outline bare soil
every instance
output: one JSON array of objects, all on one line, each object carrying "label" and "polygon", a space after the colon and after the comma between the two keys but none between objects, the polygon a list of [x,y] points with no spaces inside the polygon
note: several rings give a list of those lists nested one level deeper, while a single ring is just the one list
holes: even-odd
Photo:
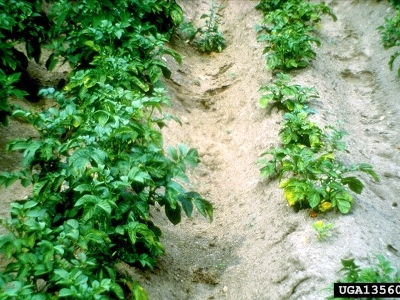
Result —
[{"label": "bare soil", "polygon": [[[150,299],[294,299],[323,299],[330,293],[323,289],[340,276],[340,259],[354,257],[362,267],[376,263],[375,254],[382,254],[396,266],[400,268],[400,216],[399,209],[400,181],[400,104],[399,100],[400,84],[395,72],[389,71],[387,63],[391,52],[383,49],[377,27],[394,12],[387,1],[372,1],[332,0],[326,1],[334,10],[338,18],[337,23],[324,16],[318,33],[323,45],[316,49],[317,58],[308,68],[291,72],[292,81],[307,86],[314,86],[321,96],[309,104],[319,112],[312,118],[321,126],[334,125],[350,133],[345,139],[348,151],[340,156],[347,163],[371,163],[382,180],[377,184],[367,176],[359,175],[365,185],[364,193],[356,195],[352,211],[347,216],[334,211],[311,218],[307,209],[296,213],[286,202],[276,180],[261,180],[256,162],[260,154],[273,145],[279,144],[278,133],[283,114],[275,109],[269,112],[258,107],[259,89],[273,78],[272,73],[266,70],[262,44],[257,42],[254,26],[261,21],[261,16],[254,8],[258,1],[225,0],[221,28],[229,44],[222,53],[206,55],[199,52],[182,39],[174,37],[170,46],[183,56],[183,64],[178,65],[170,58],[166,58],[173,72],[172,79],[165,81],[172,101],[172,107],[166,110],[180,118],[183,124],[171,123],[163,130],[166,146],[182,143],[199,150],[202,162],[198,168],[191,171],[192,188],[200,192],[213,203],[215,219],[211,224],[198,214],[176,226],[169,223],[160,209],[155,209],[153,214],[164,233],[163,241],[167,252],[158,262],[155,269],[147,271],[128,270],[148,291]],[[18,168],[21,157],[3,152],[5,143],[13,138],[35,134],[27,125],[14,120],[8,128],[0,128],[0,171]],[[195,21],[195,26],[201,26],[200,16],[208,11],[210,2],[206,0],[180,0],[180,4],[186,13],[186,19]],[[27,196],[29,192],[16,184],[0,193],[0,210],[6,215],[10,201]],[[311,225],[318,220],[335,224],[332,236],[324,241],[319,241]],[[39,108],[43,103],[30,104]]]}]

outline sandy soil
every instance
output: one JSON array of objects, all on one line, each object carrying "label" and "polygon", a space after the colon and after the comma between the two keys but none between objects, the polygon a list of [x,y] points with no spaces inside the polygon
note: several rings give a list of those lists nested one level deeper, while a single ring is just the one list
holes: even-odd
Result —
[{"label": "sandy soil", "polygon": [[[164,130],[166,146],[184,143],[199,150],[202,161],[201,165],[191,172],[193,187],[214,203],[215,221],[210,224],[198,214],[174,227],[156,208],[154,215],[163,230],[167,254],[161,258],[154,270],[143,272],[135,271],[135,276],[147,290],[151,299],[324,299],[328,293],[324,288],[339,277],[340,258],[355,257],[362,267],[376,262],[373,254],[384,254],[395,266],[400,267],[399,214],[400,176],[400,127],[398,123],[400,84],[395,72],[390,72],[387,65],[391,51],[383,51],[376,28],[383,23],[383,18],[394,13],[387,1],[326,1],[334,10],[338,18],[337,23],[324,17],[319,34],[322,44],[317,50],[317,58],[308,68],[289,73],[295,82],[307,86],[315,86],[321,96],[309,104],[320,113],[313,118],[321,125],[336,125],[350,134],[345,138],[349,152],[341,156],[343,161],[351,163],[371,162],[382,181],[376,184],[368,176],[360,175],[365,185],[364,193],[355,196],[355,203],[350,214],[330,213],[311,218],[306,209],[296,213],[287,205],[276,180],[261,180],[256,162],[260,154],[271,146],[279,143],[278,133],[282,119],[281,112],[274,110],[269,114],[258,106],[258,89],[272,80],[272,73],[265,70],[265,61],[262,55],[263,45],[257,42],[254,27],[262,17],[254,8],[258,1],[224,0],[223,22],[221,26],[229,46],[220,54],[202,55],[176,36],[170,45],[184,57],[183,65],[178,65],[168,58],[174,76],[166,82],[173,105],[167,110],[181,118],[183,125],[172,123]],[[199,17],[208,11],[209,0],[180,0],[188,20],[194,20],[199,27]],[[8,139],[33,133],[26,125],[13,121],[9,128],[0,128],[2,149]],[[333,235],[323,242],[319,241],[311,225],[317,220],[334,223]],[[28,193],[16,185],[0,194],[1,210],[7,212],[7,203]],[[17,168],[19,158],[0,152],[0,170]]]}]

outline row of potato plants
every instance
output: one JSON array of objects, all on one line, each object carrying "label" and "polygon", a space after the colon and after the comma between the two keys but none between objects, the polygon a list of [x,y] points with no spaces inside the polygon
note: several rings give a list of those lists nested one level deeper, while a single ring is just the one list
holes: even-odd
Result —
[{"label": "row of potato plants", "polygon": [[[315,212],[324,212],[336,208],[344,214],[349,212],[353,201],[353,197],[348,190],[360,194],[365,186],[353,173],[359,171],[366,173],[378,182],[378,177],[371,165],[363,163],[347,165],[338,159],[338,152],[346,151],[345,144],[342,139],[346,133],[332,126],[320,127],[308,117],[316,112],[307,105],[310,100],[319,96],[315,88],[289,84],[290,78],[287,74],[278,73],[275,80],[260,89],[262,96],[259,102],[260,106],[264,108],[272,103],[284,111],[282,126],[279,133],[281,140],[281,146],[272,147],[261,155],[269,157],[259,161],[262,177],[277,176],[280,182],[279,187],[284,190],[284,197],[294,209],[310,208]],[[328,14],[336,21],[336,18],[331,9],[324,3],[316,4],[300,0],[283,1],[277,0],[261,0],[257,6],[265,15],[262,26],[258,27],[260,34],[258,40],[269,42],[265,48],[267,64],[267,69],[287,71],[295,68],[306,67],[316,54],[311,43],[320,44],[319,39],[311,34],[320,20],[321,15]]]},{"label": "row of potato plants", "polygon": [[[262,176],[278,176],[280,183],[279,187],[284,189],[284,195],[290,205],[297,209],[306,208],[311,208],[313,212],[325,212],[336,207],[342,213],[348,213],[354,200],[348,189],[358,194],[362,192],[364,185],[359,179],[351,174],[356,171],[361,171],[367,173],[375,180],[379,180],[377,175],[369,164],[361,163],[348,166],[337,159],[337,152],[346,151],[345,143],[341,140],[346,133],[331,126],[320,128],[316,123],[311,121],[308,117],[316,112],[308,107],[308,101],[319,97],[317,90],[313,87],[306,87],[290,83],[290,77],[283,73],[278,73],[275,80],[260,89],[262,96],[259,103],[262,108],[273,105],[284,111],[282,126],[280,133],[282,147],[273,147],[261,155],[271,158],[260,160]],[[322,3],[318,4],[304,3],[300,1],[261,0],[257,7],[267,15],[263,22],[275,22],[285,25],[277,31],[268,31],[269,27],[265,27],[267,33],[262,34],[259,40],[272,42],[278,40],[288,32],[292,32],[291,22],[318,22],[321,13],[327,13],[336,19],[331,10]],[[301,48],[291,47],[285,48],[285,45],[270,44],[265,48],[268,69],[273,70],[277,69],[286,70],[299,67],[304,67],[316,56],[309,43],[313,42],[319,45],[319,41],[316,37],[308,38],[304,36],[297,41],[288,42],[291,46],[303,43]],[[380,255],[376,255],[379,262],[373,267],[361,268],[355,264],[354,259],[341,259],[344,276],[336,282],[348,283],[381,282],[399,282],[400,270],[395,270],[389,261]],[[293,12],[285,13],[289,10],[294,6],[308,8],[304,11],[299,8],[297,12],[300,18],[296,17],[292,20]],[[327,299],[333,299],[333,284],[327,288],[331,293]],[[308,50],[299,54],[299,48]],[[276,24],[272,23],[272,28],[276,28]],[[274,34],[280,37],[270,37]],[[303,26],[298,24],[296,28]]]},{"label": "row of potato plants", "polygon": [[[0,185],[9,186],[18,179],[24,187],[31,186],[31,193],[27,198],[11,202],[11,218],[3,221],[8,233],[0,237],[0,250],[9,261],[0,275],[0,299],[147,299],[147,293],[138,283],[118,271],[118,263],[125,262],[134,267],[153,267],[158,256],[166,252],[161,242],[162,230],[152,221],[151,206],[163,207],[168,219],[174,224],[179,224],[183,212],[190,218],[195,207],[203,216],[213,219],[212,204],[196,192],[187,190],[187,166],[196,166],[199,161],[197,150],[181,145],[164,150],[161,128],[171,119],[178,119],[162,112],[162,106],[170,104],[161,80],[162,76],[168,78],[171,74],[164,61],[164,56],[169,55],[180,61],[180,56],[165,45],[173,31],[183,20],[183,12],[174,0],[132,1],[128,0],[108,1],[86,0],[75,1],[59,0],[52,3],[50,9],[45,15],[51,25],[47,45],[53,52],[48,61],[48,67],[60,60],[68,62],[72,68],[68,83],[63,90],[48,88],[39,91],[42,96],[54,99],[56,105],[42,112],[15,110],[12,116],[28,121],[36,130],[40,138],[15,139],[7,145],[7,151],[18,151],[23,153],[22,167],[19,171],[1,173]],[[22,5],[29,1],[13,1]]]},{"label": "row of potato plants", "polygon": [[[390,261],[386,260],[384,256],[377,254],[376,257],[378,261],[374,266],[367,266],[362,268],[356,264],[354,258],[346,259],[341,259],[342,268],[341,271],[343,276],[335,282],[346,283],[396,283],[400,282],[400,270],[393,266]],[[385,24],[377,28],[382,37],[381,42],[385,49],[388,49],[400,46],[400,2],[397,0],[392,0],[388,1],[396,8],[396,15],[389,18],[385,18]],[[400,55],[400,51],[395,51],[391,56],[388,63],[390,71],[393,69],[395,59]],[[329,288],[327,289],[331,291],[331,295],[326,299],[350,299],[348,298],[335,298],[333,294],[333,282]],[[400,77],[400,68],[398,70],[397,76]]]}]

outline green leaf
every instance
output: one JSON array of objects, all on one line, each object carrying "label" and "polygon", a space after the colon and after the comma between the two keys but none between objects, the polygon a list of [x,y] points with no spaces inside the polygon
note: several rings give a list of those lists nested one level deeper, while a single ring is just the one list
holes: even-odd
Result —
[{"label": "green leaf", "polygon": [[340,191],[334,194],[333,197],[335,200],[338,208],[341,213],[346,214],[350,211],[351,207],[351,204],[353,200],[352,196],[350,194],[343,190],[344,191]]},{"label": "green leaf", "polygon": [[311,207],[312,208],[313,208],[317,207],[320,203],[321,199],[320,195],[317,191],[313,190],[310,190],[307,195],[308,201]]},{"label": "green leaf", "polygon": [[87,183],[83,183],[85,184],[82,184],[74,188],[73,190],[79,192],[92,192],[94,189],[92,185]]},{"label": "green leaf", "polygon": [[96,204],[99,200],[101,200],[98,196],[90,195],[85,195],[78,199],[74,206],[76,207],[84,205],[92,204]]},{"label": "green leaf", "polygon": [[192,214],[194,206],[191,198],[186,194],[182,195],[179,195],[178,200],[181,204],[182,207],[187,217],[190,218]]},{"label": "green leaf", "polygon": [[99,110],[94,113],[94,116],[97,120],[100,126],[104,127],[108,121],[110,117],[110,114],[107,112],[103,110]]},{"label": "green leaf", "polygon": [[139,135],[138,132],[129,126],[123,126],[118,128],[113,132],[113,136],[122,138],[125,142],[126,141],[134,142]]},{"label": "green leaf", "polygon": [[145,290],[136,282],[135,281],[133,285],[134,299],[137,300],[148,300],[148,296]]},{"label": "green leaf", "polygon": [[191,148],[184,157],[184,162],[188,165],[192,167],[196,167],[198,164],[199,160],[198,156],[198,152],[197,149]]},{"label": "green leaf", "polygon": [[27,166],[31,164],[35,157],[36,153],[40,148],[42,145],[42,143],[38,141],[31,141],[29,142],[28,142],[26,150],[24,151],[23,166]]},{"label": "green leaf", "polygon": [[45,67],[46,65],[47,70],[52,71],[54,69],[58,62],[58,58],[57,60],[55,53],[52,53],[46,61]]},{"label": "green leaf", "polygon": [[180,65],[182,62],[182,58],[180,54],[176,52],[171,49],[164,49],[164,53],[169,55],[172,56]]},{"label": "green leaf", "polygon": [[128,235],[131,241],[132,245],[134,245],[136,244],[137,236],[136,234],[137,230],[136,228],[137,224],[136,222],[130,222],[129,224],[128,222],[127,231]]},{"label": "green leaf", "polygon": [[181,207],[178,205],[175,206],[175,209],[171,208],[169,204],[166,204],[165,207],[165,212],[167,217],[172,224],[176,225],[180,223],[181,219]]},{"label": "green leaf", "polygon": [[363,172],[368,174],[377,182],[379,182],[379,178],[376,172],[374,171],[372,166],[368,164],[364,163],[358,165],[358,169]]},{"label": "green leaf", "polygon": [[148,92],[150,88],[149,89],[149,85],[141,81],[136,77],[133,76],[130,78],[132,82],[145,92]]},{"label": "green leaf", "polygon": [[276,173],[275,166],[275,162],[273,161],[259,160],[259,163],[265,165],[260,169],[260,173],[261,177],[268,177]]},{"label": "green leaf", "polygon": [[377,272],[372,268],[364,268],[360,271],[359,276],[359,281],[362,282],[375,282],[378,276]]},{"label": "green leaf", "polygon": [[73,296],[74,294],[70,289],[66,288],[63,288],[59,291],[58,296],[59,297],[66,297]]},{"label": "green leaf", "polygon": [[341,183],[344,185],[348,185],[349,188],[354,192],[360,195],[364,187],[363,183],[357,178],[352,176],[349,177],[346,177],[341,180]]},{"label": "green leaf", "polygon": [[88,40],[89,41],[85,41],[84,44],[88,46],[92,49],[97,52],[100,52],[101,48],[99,47],[101,46],[95,45],[94,41]]},{"label": "green leaf", "polygon": [[85,240],[86,239],[95,243],[99,245],[103,246],[107,243],[110,243],[110,239],[108,235],[108,234],[101,230],[97,230],[92,228],[85,236]]},{"label": "green leaf", "polygon": [[102,200],[96,205],[104,211],[109,215],[111,215],[112,210],[111,206],[108,202],[107,200]]},{"label": "green leaf", "polygon": [[175,182],[171,181],[167,183],[166,189],[166,193],[165,191],[166,198],[170,207],[170,208],[174,210],[176,206],[176,202],[179,195],[183,190],[182,186]]},{"label": "green leaf", "polygon": [[[121,299],[121,300],[125,299],[124,291],[123,290],[119,284],[115,283],[111,283],[111,284],[110,288],[113,293],[119,298],[117,299]],[[137,299],[136,296],[135,299]]]},{"label": "green leaf", "polygon": [[271,95],[266,95],[262,96],[259,100],[259,104],[261,108],[266,108],[268,106],[269,102],[271,99],[272,98]]},{"label": "green leaf", "polygon": [[178,161],[179,159],[178,153],[177,152],[175,148],[171,146],[169,146],[167,151],[170,156],[171,156],[174,161]]},{"label": "green leaf", "polygon": [[38,202],[34,201],[28,201],[23,205],[24,209],[28,209],[34,207],[38,205]]},{"label": "green leaf", "polygon": [[211,223],[213,220],[213,208],[212,204],[208,201],[202,198],[198,193],[194,192],[189,192],[191,193],[187,193],[187,196],[193,199],[195,205],[199,212],[205,217],[209,217]]},{"label": "green leaf", "polygon": [[162,73],[161,69],[156,65],[151,65],[149,69],[148,68],[148,72],[150,79],[151,83],[154,83],[159,80],[160,77]]},{"label": "green leaf", "polygon": [[70,156],[69,160],[69,164],[74,170],[77,174],[81,174],[85,171],[86,167],[90,164],[91,154],[90,150],[86,148],[81,148],[77,150]]},{"label": "green leaf", "polygon": [[45,180],[43,181],[41,181],[34,184],[32,190],[33,195],[36,196],[40,195],[43,189],[49,182],[50,181]]}]

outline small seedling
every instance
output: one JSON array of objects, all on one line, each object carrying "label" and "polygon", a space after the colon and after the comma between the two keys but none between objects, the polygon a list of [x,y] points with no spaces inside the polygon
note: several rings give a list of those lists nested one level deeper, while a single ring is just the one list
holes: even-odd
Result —
[{"label": "small seedling", "polygon": [[313,229],[316,230],[317,234],[319,240],[323,240],[330,236],[331,236],[331,232],[333,228],[333,224],[331,223],[324,223],[322,220],[315,222],[312,226]]}]

